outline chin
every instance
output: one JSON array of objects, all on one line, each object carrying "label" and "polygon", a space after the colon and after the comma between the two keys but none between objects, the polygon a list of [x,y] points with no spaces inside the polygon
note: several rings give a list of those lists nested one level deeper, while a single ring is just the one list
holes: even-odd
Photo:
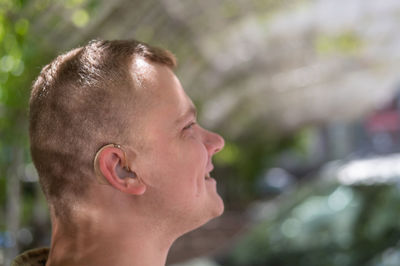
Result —
[{"label": "chin", "polygon": [[206,209],[204,209],[201,215],[197,217],[196,221],[192,224],[193,226],[189,231],[193,230],[200,227],[209,222],[209,221],[222,215],[224,211],[224,205],[223,201],[219,195],[217,195],[217,198],[213,199],[211,203],[210,201]]},{"label": "chin", "polygon": [[222,199],[218,196],[219,200],[218,205],[216,208],[216,210],[213,217],[211,218],[215,218],[222,215],[224,211],[224,203]]},{"label": "chin", "polygon": [[224,203],[222,199],[219,195],[217,195],[217,199],[214,199],[212,203],[212,208],[209,209],[209,214],[208,218],[206,222],[210,221],[210,220],[220,216],[223,214],[224,210]]}]

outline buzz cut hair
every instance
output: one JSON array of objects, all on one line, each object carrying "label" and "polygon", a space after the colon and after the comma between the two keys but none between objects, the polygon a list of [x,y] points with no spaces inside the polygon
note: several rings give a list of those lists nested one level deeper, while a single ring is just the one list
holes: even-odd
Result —
[{"label": "buzz cut hair", "polygon": [[92,40],[87,45],[72,50],[61,55],[43,68],[32,87],[29,105],[29,125],[30,147],[32,160],[38,172],[40,184],[48,202],[55,215],[61,215],[78,200],[85,195],[88,186],[94,177],[93,161],[96,153],[103,145],[110,143],[125,143],[131,134],[129,126],[138,114],[133,112],[135,106],[140,104],[140,100],[137,96],[140,84],[135,81],[132,65],[137,57],[151,62],[161,64],[173,69],[176,65],[176,60],[172,53],[167,50],[161,49],[136,40]]}]

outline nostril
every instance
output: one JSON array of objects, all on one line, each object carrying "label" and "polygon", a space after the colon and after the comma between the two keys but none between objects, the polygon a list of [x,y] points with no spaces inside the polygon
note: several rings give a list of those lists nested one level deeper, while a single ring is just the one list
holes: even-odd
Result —
[{"label": "nostril", "polygon": [[218,135],[220,134],[213,133],[214,137],[214,151],[212,152],[216,153],[222,150],[225,144],[225,142],[222,136]]},{"label": "nostril", "polygon": [[208,151],[211,155],[216,153],[222,150],[225,144],[223,137],[216,133],[204,129],[205,134],[203,135],[204,137],[203,141],[206,146]]}]

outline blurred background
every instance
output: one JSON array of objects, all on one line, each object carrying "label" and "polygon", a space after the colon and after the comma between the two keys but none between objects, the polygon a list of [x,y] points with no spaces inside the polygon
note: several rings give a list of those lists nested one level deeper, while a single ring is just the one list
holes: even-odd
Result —
[{"label": "blurred background", "polygon": [[178,58],[179,66],[176,73],[199,110],[199,120],[202,125],[223,135],[226,140],[225,149],[216,156],[214,175],[218,181],[218,189],[226,204],[226,214],[178,240],[172,248],[167,264],[178,266],[247,266],[258,265],[285,266],[292,265],[389,266],[400,265],[400,33],[400,0],[203,0],[192,1],[172,0],[29,0],[0,0],[0,265],[9,265],[11,259],[22,250],[49,244],[51,230],[45,201],[38,185],[38,177],[29,155],[27,117],[30,86],[42,67],[58,54],[94,39],[136,39],[171,50]]}]

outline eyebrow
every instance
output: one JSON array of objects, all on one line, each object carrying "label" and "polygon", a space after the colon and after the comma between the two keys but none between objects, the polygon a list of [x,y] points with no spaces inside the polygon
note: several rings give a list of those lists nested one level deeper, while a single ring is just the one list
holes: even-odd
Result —
[{"label": "eyebrow", "polygon": [[181,124],[187,117],[192,115],[196,117],[197,115],[197,111],[196,109],[192,104],[189,109],[181,116],[175,121],[175,124]]}]

